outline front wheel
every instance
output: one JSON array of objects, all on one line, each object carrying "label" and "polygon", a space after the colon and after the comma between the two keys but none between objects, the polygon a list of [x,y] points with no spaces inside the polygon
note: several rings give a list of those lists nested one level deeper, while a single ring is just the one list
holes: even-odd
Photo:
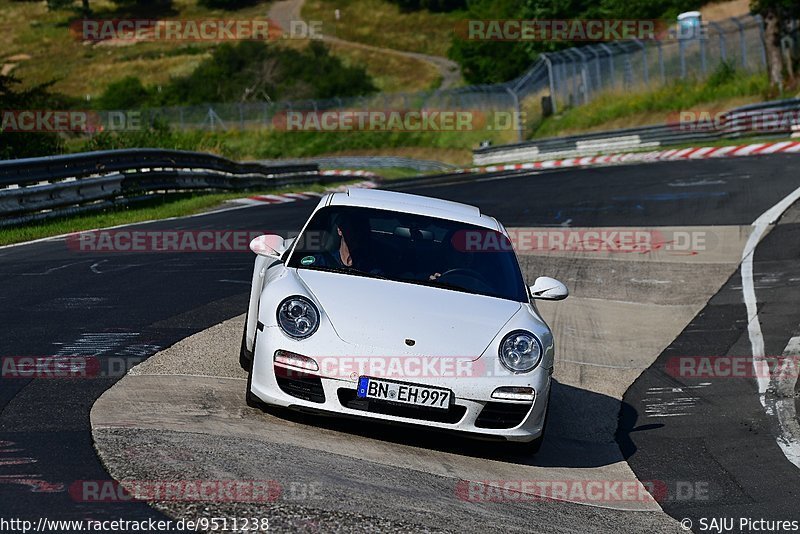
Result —
[{"label": "front wheel", "polygon": [[252,370],[253,358],[253,352],[247,351],[246,338],[248,320],[248,316],[247,314],[244,323],[241,346],[240,348],[239,363],[243,370],[248,371]]},{"label": "front wheel", "polygon": [[535,439],[529,442],[519,443],[514,443],[513,446],[516,451],[522,454],[529,455],[536,455],[539,451],[544,441],[550,409],[549,396],[548,394],[548,403],[545,414],[541,435]]},{"label": "front wheel", "polygon": [[252,376],[252,367],[248,373],[248,377],[245,396],[246,403],[249,407],[262,409],[264,405],[262,401],[251,392]]},{"label": "front wheel", "polygon": [[249,365],[247,369],[248,373],[247,386],[246,384],[245,400],[248,407],[263,409],[265,405],[258,397],[251,392],[253,373],[253,364],[255,353],[255,342],[259,331],[256,331],[254,341],[254,350],[251,357],[252,359],[248,360]]}]

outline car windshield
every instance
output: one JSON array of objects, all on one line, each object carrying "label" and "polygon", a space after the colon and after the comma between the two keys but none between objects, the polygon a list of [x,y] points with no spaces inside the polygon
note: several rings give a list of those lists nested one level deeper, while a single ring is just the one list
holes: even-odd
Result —
[{"label": "car windshield", "polygon": [[528,297],[518,264],[509,239],[498,231],[450,220],[377,209],[345,206],[329,206],[317,211],[298,240],[287,265],[292,268],[332,271],[351,275],[372,277],[443,288],[523,302],[528,302]]}]

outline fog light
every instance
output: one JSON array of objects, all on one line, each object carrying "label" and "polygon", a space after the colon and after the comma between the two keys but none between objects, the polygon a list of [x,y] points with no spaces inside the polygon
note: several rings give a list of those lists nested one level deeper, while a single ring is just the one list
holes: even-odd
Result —
[{"label": "fog light", "polygon": [[533,401],[535,396],[534,388],[529,387],[501,387],[494,390],[491,397],[495,399],[522,401]]},{"label": "fog light", "polygon": [[288,366],[308,371],[317,371],[319,368],[317,362],[312,358],[291,352],[282,350],[277,350],[274,355],[274,362]]}]

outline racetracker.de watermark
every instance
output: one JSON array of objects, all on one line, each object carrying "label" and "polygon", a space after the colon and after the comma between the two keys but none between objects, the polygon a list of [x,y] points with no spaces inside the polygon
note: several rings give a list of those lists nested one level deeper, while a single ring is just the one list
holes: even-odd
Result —
[{"label": "racetracker.de watermark", "polygon": [[0,110],[0,133],[93,133],[107,131],[141,131],[144,125],[139,111],[106,111],[29,109],[31,110]]},{"label": "racetracker.de watermark", "polygon": [[146,356],[105,356],[101,357],[90,355],[60,355],[56,356],[6,356],[0,357],[0,377],[5,379],[18,378],[23,379],[40,378],[66,379],[73,378],[89,378],[122,377],[131,369],[146,359]]},{"label": "racetracker.de watermark", "polygon": [[250,243],[255,238],[272,232],[249,230],[236,231],[232,230],[211,230],[193,231],[171,230],[144,231],[139,230],[98,230],[71,234],[66,237],[67,248],[75,252],[107,252],[111,253],[138,252],[171,253],[218,252],[248,252]]},{"label": "racetracker.de watermark", "polygon": [[793,127],[800,125],[800,111],[790,110],[763,112],[741,113],[732,114],[728,112],[722,112],[709,110],[678,111],[667,116],[667,124],[674,130],[685,132],[714,132],[730,130],[765,133],[783,133],[792,131]]},{"label": "racetracker.de watermark", "polygon": [[272,119],[272,128],[279,131],[313,132],[413,132],[428,131],[432,132],[461,131],[517,131],[526,120],[526,112],[487,111],[460,109],[433,109],[411,110],[364,109],[366,110],[347,110],[309,111],[297,110],[279,112]]},{"label": "racetracker.de watermark", "polygon": [[312,374],[330,378],[355,380],[362,376],[391,379],[454,378],[468,378],[492,376],[500,373],[499,364],[495,370],[481,358],[474,356],[421,356],[409,355],[382,356],[378,355],[366,356],[346,355],[336,356],[326,355],[322,356],[294,358],[294,353],[279,351],[275,358],[276,371],[287,377]]},{"label": "racetracker.de watermark", "polygon": [[800,356],[765,356],[757,358],[750,356],[678,356],[667,359],[666,372],[672,376],[686,378],[704,378],[708,379],[721,378],[749,378],[798,377],[800,372]]},{"label": "racetracker.de watermark", "polygon": [[70,32],[76,40],[96,43],[105,41],[136,42],[164,41],[175,42],[268,41],[288,39],[323,39],[322,21],[290,21],[287,28],[283,28],[273,21],[265,18],[241,19],[195,19],[179,20],[131,18],[127,19],[79,19],[70,24]]},{"label": "racetracker.de watermark", "polygon": [[273,502],[281,496],[282,486],[278,481],[272,480],[141,480],[127,479],[122,481],[108,480],[77,480],[68,487],[69,496],[76,502],[89,503],[125,502],[140,501],[210,502],[259,503]]},{"label": "racetracker.de watermark", "polygon": [[539,229],[513,228],[508,230],[508,238],[494,230],[462,230],[455,232],[452,238],[453,249],[464,252],[500,252],[514,250],[519,254],[532,253],[580,252],[599,253],[645,254],[661,251],[677,255],[695,255],[708,250],[716,244],[716,236],[704,231],[682,230],[657,230],[630,228],[603,228],[581,229],[565,228]]},{"label": "racetracker.de watermark", "polygon": [[632,480],[571,479],[557,480],[527,479],[495,479],[497,480],[460,481],[456,484],[455,493],[459,499],[470,502],[513,503],[543,501],[564,501],[588,503],[657,502],[680,501],[707,501],[709,497],[709,483],[705,481],[674,481],[670,482],[657,480],[644,481]]},{"label": "racetracker.de watermark", "polygon": [[498,19],[488,20],[472,19],[456,23],[455,33],[463,39],[474,41],[520,41],[603,42],[633,40],[647,41],[658,39],[665,34],[666,25],[662,21],[651,19]]}]

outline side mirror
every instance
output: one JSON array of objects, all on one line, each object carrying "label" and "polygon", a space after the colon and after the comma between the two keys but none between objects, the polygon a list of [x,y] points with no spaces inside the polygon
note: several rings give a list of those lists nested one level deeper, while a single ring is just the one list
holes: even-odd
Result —
[{"label": "side mirror", "polygon": [[566,286],[558,280],[548,277],[538,277],[535,281],[533,285],[529,287],[531,298],[545,300],[563,300],[570,294]]},{"label": "side mirror", "polygon": [[272,234],[257,236],[250,243],[250,249],[258,255],[273,258],[281,258],[283,253],[287,250],[286,241],[280,236]]}]

